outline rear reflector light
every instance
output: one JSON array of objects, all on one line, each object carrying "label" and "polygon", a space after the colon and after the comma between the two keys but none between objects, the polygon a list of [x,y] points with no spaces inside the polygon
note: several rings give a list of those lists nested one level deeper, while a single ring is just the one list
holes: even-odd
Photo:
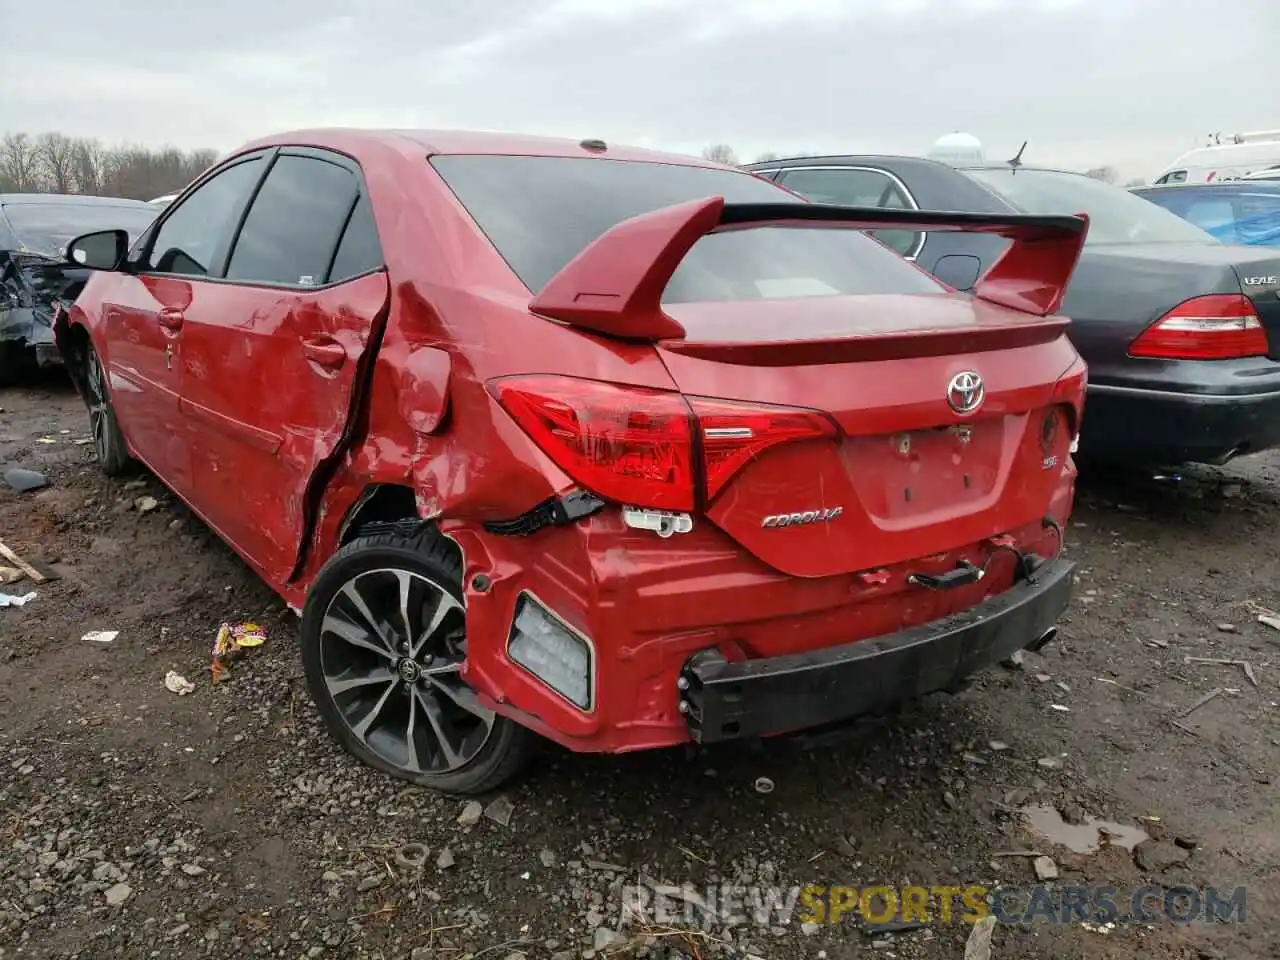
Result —
[{"label": "rear reflector light", "polygon": [[712,499],[749,462],[771,448],[796,441],[836,437],[835,424],[819,412],[703,398],[686,398],[677,393],[552,376],[500,378],[489,386],[496,399],[547,456],[574,481],[601,497],[632,506],[674,511],[693,511],[699,497],[694,465],[700,450],[704,500]]},{"label": "rear reflector light", "polygon": [[585,710],[590,709],[593,701],[593,654],[586,641],[569,628],[557,617],[530,598],[529,594],[522,594],[518,601],[508,640],[508,653],[511,659],[576,706]]},{"label": "rear reflector light", "polygon": [[766,407],[704,398],[690,398],[690,403],[699,423],[703,450],[707,500],[712,499],[745,465],[771,447],[790,442],[834,437],[836,432],[833,422],[813,411]]},{"label": "rear reflector light", "polygon": [[1240,294],[1223,294],[1193,298],[1178,305],[1149,327],[1131,343],[1129,355],[1138,358],[1197,360],[1227,359],[1267,355],[1269,341],[1250,300]]}]

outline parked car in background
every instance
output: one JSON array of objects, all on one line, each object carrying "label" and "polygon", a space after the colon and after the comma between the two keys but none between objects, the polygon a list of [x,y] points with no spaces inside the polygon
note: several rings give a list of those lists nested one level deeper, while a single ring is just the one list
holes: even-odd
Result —
[{"label": "parked car in background", "polygon": [[157,209],[141,201],[74,195],[42,194],[0,194],[0,384],[20,373],[62,362],[51,331],[54,315],[74,300],[90,271],[65,262],[64,249],[69,240],[83,233],[109,228],[121,228],[135,239],[155,218]]},{"label": "parked car in background", "polygon": [[[1060,555],[1076,477],[1069,453],[1083,401],[1084,367],[1055,311],[1082,245],[1082,218],[822,208],[733,167],[603,144],[459,133],[346,131],[285,134],[246,146],[200,178],[132,248],[123,233],[94,233],[70,244],[70,259],[98,268],[57,334],[89,408],[100,464],[114,474],[133,456],[145,463],[302,615],[300,645],[307,684],[331,733],[354,756],[393,775],[451,792],[483,792],[515,773],[540,733],[573,750],[614,752],[769,735],[835,723],[954,685],[1017,650],[1048,643],[1071,592],[1072,565]],[[962,297],[862,233],[864,228],[994,231],[1019,250]]]},{"label": "parked car in background", "polygon": [[[1070,336],[1089,365],[1088,405],[1080,440],[1080,454],[1159,467],[1191,462],[1222,463],[1238,455],[1280,446],[1280,254],[1261,248],[1224,245],[1206,232],[1140,196],[1080,174],[1003,163],[956,167],[919,158],[857,156],[795,159],[749,165],[749,169],[814,198],[870,198],[879,186],[878,204],[922,209],[1045,214],[1084,213],[1091,219],[1088,240],[1061,310],[1071,318]],[[958,289],[965,289],[997,260],[1008,246],[1001,238],[953,236],[937,239],[930,235],[888,238],[898,249],[916,253],[917,263]]]},{"label": "parked car in background", "polygon": [[1228,244],[1280,247],[1280,179],[1273,181],[1243,179],[1209,184],[1186,184],[1130,188],[1132,193],[1159,205],[1201,228],[1217,239]]},{"label": "parked car in background", "polygon": [[1265,130],[1231,135],[1225,139],[1219,136],[1213,138],[1213,142],[1185,153],[1173,161],[1152,180],[1153,184],[1206,183],[1237,179],[1249,176],[1260,170],[1280,168],[1280,130]]}]

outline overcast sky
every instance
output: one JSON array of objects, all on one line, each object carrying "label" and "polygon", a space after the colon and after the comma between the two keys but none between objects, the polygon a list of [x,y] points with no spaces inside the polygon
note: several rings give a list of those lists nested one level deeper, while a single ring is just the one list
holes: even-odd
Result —
[{"label": "overcast sky", "polygon": [[714,142],[727,142],[746,160],[764,152],[925,152],[937,135],[959,129],[979,136],[990,157],[1005,158],[1028,138],[1027,161],[1081,167],[1112,163],[1125,177],[1150,175],[1210,132],[1280,128],[1280,0],[570,0],[219,0],[218,4],[163,5],[151,0],[73,0],[38,14],[36,5],[0,0],[4,20],[0,66],[0,131],[56,129],[106,140],[227,149],[261,134],[315,124],[490,129],[604,139],[693,153]]}]

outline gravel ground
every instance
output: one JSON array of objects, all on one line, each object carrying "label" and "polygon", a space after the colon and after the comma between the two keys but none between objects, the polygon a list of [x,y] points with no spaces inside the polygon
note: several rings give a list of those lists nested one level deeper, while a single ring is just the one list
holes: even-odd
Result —
[{"label": "gravel ground", "polygon": [[[395,783],[348,760],[325,735],[305,693],[294,645],[296,621],[251,573],[150,476],[108,482],[93,467],[80,401],[57,380],[0,394],[0,467],[17,464],[47,473],[48,488],[18,495],[0,484],[0,539],[26,558],[52,565],[62,578],[40,587],[18,582],[0,590],[39,595],[26,606],[0,612],[0,957],[296,957],[574,960],[593,957],[934,958],[962,956],[970,927],[957,921],[901,933],[864,931],[851,913],[840,924],[683,922],[618,925],[624,884],[712,884],[1031,884],[1037,867],[1059,873],[1049,886],[1111,884],[1126,892],[1141,885],[1248,888],[1243,923],[998,924],[991,957],[1273,958],[1280,954],[1280,807],[1275,798],[1280,631],[1257,621],[1258,606],[1279,609],[1280,456],[1262,456],[1173,481],[1106,475],[1083,484],[1068,548],[1081,565],[1077,600],[1054,647],[984,676],[965,694],[931,700],[838,746],[770,745],[607,758],[548,753],[547,762],[480,808]],[[1149,834],[1132,853],[1117,843],[1076,854],[1034,829],[1018,809],[1038,803],[1073,824],[1093,815]],[[259,621],[271,639],[214,686],[208,654],[220,621]],[[195,692],[176,696],[163,685],[168,670],[188,678]],[[1187,662],[1186,657],[1248,661],[1256,685],[1237,664]],[[88,630],[120,631],[109,644],[81,639]],[[1000,854],[1015,850],[1043,853],[1054,863]],[[1178,716],[1215,688],[1221,692],[1185,717]]]}]

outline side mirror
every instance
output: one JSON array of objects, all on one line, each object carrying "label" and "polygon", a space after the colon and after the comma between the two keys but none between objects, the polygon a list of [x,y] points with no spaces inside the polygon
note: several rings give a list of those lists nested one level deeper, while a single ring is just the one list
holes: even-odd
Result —
[{"label": "side mirror", "polygon": [[115,229],[86,234],[76,238],[67,245],[65,253],[66,259],[73,264],[95,270],[113,271],[119,269],[127,256],[129,245],[128,232],[122,229]]}]

